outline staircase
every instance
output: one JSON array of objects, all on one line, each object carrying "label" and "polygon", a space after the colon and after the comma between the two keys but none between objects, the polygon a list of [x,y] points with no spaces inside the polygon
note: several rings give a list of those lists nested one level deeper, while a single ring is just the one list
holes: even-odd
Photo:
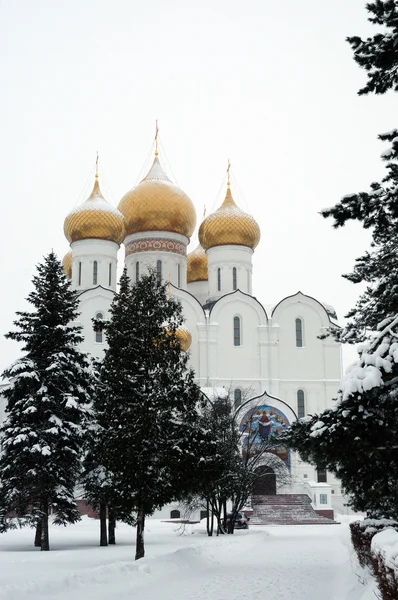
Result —
[{"label": "staircase", "polygon": [[323,516],[319,516],[314,510],[311,505],[311,499],[305,494],[278,494],[280,495],[256,496],[252,496],[252,502],[253,514],[250,519],[250,525],[301,525],[306,524],[310,525],[315,524],[335,524],[336,522]]}]

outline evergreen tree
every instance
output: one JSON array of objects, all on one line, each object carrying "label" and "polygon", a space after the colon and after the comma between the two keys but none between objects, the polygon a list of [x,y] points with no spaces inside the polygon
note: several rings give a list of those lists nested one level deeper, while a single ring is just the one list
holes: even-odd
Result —
[{"label": "evergreen tree", "polygon": [[315,465],[323,465],[340,479],[344,490],[349,496],[349,503],[355,510],[366,511],[373,517],[396,517],[398,513],[398,406],[397,402],[398,352],[398,317],[360,347],[361,358],[348,369],[343,379],[341,390],[332,408],[326,410],[320,415],[314,415],[295,422],[287,433],[282,436],[288,445],[298,451],[303,459]]},{"label": "evergreen tree", "polygon": [[165,504],[186,494],[194,484],[196,469],[200,469],[200,455],[206,437],[199,425],[201,394],[192,371],[187,369],[188,356],[180,351],[180,346],[176,332],[183,322],[180,304],[167,294],[166,286],[159,282],[155,273],[143,276],[132,287],[125,271],[120,281],[120,288],[111,306],[111,320],[104,324],[108,344],[100,374],[101,384],[98,411],[106,430],[103,455],[106,467],[113,475],[113,488],[121,508],[126,513],[136,510],[137,516],[136,560],[144,556],[144,535],[145,517]]},{"label": "evergreen tree", "polygon": [[376,25],[384,27],[384,30],[364,40],[357,36],[347,38],[354,52],[354,58],[357,63],[368,72],[368,81],[365,87],[359,90],[359,94],[365,94],[372,92],[379,94],[383,94],[390,89],[398,90],[398,72],[397,68],[398,58],[398,5],[397,0],[376,0],[365,5],[369,13],[368,20]]},{"label": "evergreen tree", "polygon": [[354,283],[367,283],[366,290],[360,297],[356,305],[346,316],[350,320],[344,329],[332,329],[333,334],[340,342],[356,343],[366,339],[367,333],[378,329],[378,324],[385,319],[393,320],[398,311],[398,263],[396,251],[398,239],[398,130],[378,136],[381,140],[391,142],[391,148],[383,157],[386,162],[387,173],[381,183],[373,183],[370,187],[370,191],[346,196],[332,208],[322,211],[323,217],[333,217],[335,228],[343,226],[350,220],[359,221],[364,228],[372,231],[371,249],[357,259],[353,272],[343,276]]},{"label": "evergreen tree", "polygon": [[[386,163],[387,173],[381,182],[372,183],[370,191],[346,196],[333,208],[323,211],[323,217],[334,217],[334,227],[343,226],[348,220],[356,220],[372,232],[371,250],[357,259],[353,272],[345,277],[355,283],[364,282],[369,285],[347,317],[351,319],[343,331],[331,331],[340,341],[361,342],[358,361],[348,369],[342,383],[342,388],[332,408],[294,424],[286,437],[288,443],[300,452],[303,458],[315,464],[323,464],[340,478],[354,509],[366,511],[377,517],[396,517],[398,510],[398,386],[398,346],[397,342],[398,332],[398,256],[398,129],[378,136],[381,140],[389,142],[390,146],[381,156]],[[398,90],[398,4],[396,0],[379,0],[366,4],[372,24],[385,26],[385,31],[365,40],[358,37],[347,38],[354,51],[354,59],[368,71],[368,83],[358,94],[376,93],[381,95],[390,89]]]},{"label": "evergreen tree", "polygon": [[93,390],[91,365],[87,357],[77,349],[82,340],[81,327],[73,325],[78,316],[78,295],[71,289],[60,263],[52,251],[37,268],[37,274],[33,278],[34,289],[26,299],[33,307],[33,312],[17,312],[16,330],[7,334],[7,338],[23,343],[24,356],[3,372],[3,377],[10,379],[10,385],[2,392],[7,402],[6,418],[0,428],[2,440],[2,453],[0,459],[1,487],[1,501],[3,516],[3,528],[7,523],[5,517],[6,513],[15,513],[20,519],[20,523],[34,526],[41,522],[41,550],[49,550],[48,514],[51,507],[56,524],[74,523],[80,518],[74,498],[75,487],[80,470],[81,451],[91,412],[90,397]]}]

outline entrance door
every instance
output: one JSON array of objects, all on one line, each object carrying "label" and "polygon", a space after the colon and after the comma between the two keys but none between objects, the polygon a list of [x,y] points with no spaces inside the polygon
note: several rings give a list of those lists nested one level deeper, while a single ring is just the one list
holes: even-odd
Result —
[{"label": "entrance door", "polygon": [[264,466],[260,466],[255,470],[256,476],[255,482],[253,488],[253,495],[257,496],[272,495],[276,495],[276,476],[274,470],[270,467]]}]

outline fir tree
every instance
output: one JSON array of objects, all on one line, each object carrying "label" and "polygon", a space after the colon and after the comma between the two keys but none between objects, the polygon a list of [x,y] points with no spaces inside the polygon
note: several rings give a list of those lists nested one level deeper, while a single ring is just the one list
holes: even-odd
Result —
[{"label": "fir tree", "polygon": [[37,268],[37,274],[33,278],[34,289],[26,299],[33,307],[33,312],[17,312],[16,330],[7,334],[7,338],[23,343],[24,356],[3,372],[3,377],[10,379],[10,385],[3,392],[6,402],[6,418],[0,428],[2,439],[2,453],[0,459],[1,487],[1,500],[3,515],[3,527],[7,526],[6,513],[15,513],[20,519],[20,523],[36,526],[39,521],[41,525],[41,550],[49,550],[48,514],[51,507],[56,524],[73,523],[80,518],[74,498],[75,485],[80,471],[81,451],[86,429],[91,415],[90,398],[93,389],[91,367],[88,358],[77,349],[82,340],[81,328],[72,324],[78,317],[78,297],[72,290],[54,253],[50,253]]},{"label": "fir tree", "polygon": [[101,398],[98,403],[98,412],[106,430],[103,454],[106,468],[113,473],[113,488],[121,508],[126,513],[136,510],[137,516],[136,560],[144,556],[144,535],[145,517],[164,505],[188,492],[193,484],[195,467],[200,468],[201,445],[203,441],[199,421],[200,390],[194,382],[193,372],[187,369],[188,356],[181,352],[176,332],[183,322],[180,304],[167,294],[166,286],[159,282],[155,273],[144,276],[132,287],[125,271],[121,278],[119,292],[115,297],[110,310],[112,319],[104,325],[107,336],[108,347],[101,369]]},{"label": "fir tree", "polygon": [[396,251],[398,240],[398,130],[378,136],[381,140],[391,142],[391,148],[383,157],[386,162],[387,173],[381,183],[372,183],[369,191],[345,196],[334,207],[321,211],[324,218],[332,217],[334,221],[333,226],[337,228],[343,226],[351,220],[360,222],[364,228],[372,231],[371,249],[357,259],[353,272],[343,276],[354,283],[366,283],[367,287],[355,306],[346,316],[350,320],[344,329],[332,329],[333,334],[340,342],[356,343],[365,339],[369,331],[377,330],[379,322],[385,319],[393,320],[398,311],[398,263]]},{"label": "fir tree", "polygon": [[[315,464],[323,464],[340,478],[344,489],[349,493],[351,505],[356,509],[366,511],[377,517],[396,517],[398,509],[398,386],[398,346],[397,342],[398,332],[398,261],[397,257],[398,237],[398,129],[378,136],[381,140],[389,142],[390,146],[381,156],[386,163],[387,173],[381,182],[372,183],[369,191],[345,196],[335,207],[323,211],[323,217],[334,217],[334,227],[343,226],[348,220],[356,220],[372,232],[371,250],[358,258],[352,274],[344,276],[354,283],[365,282],[368,286],[347,316],[350,320],[344,330],[331,332],[341,341],[360,342],[358,361],[347,370],[339,395],[332,408],[294,424],[286,437],[291,446],[298,450],[303,458]],[[363,95],[371,92],[382,94],[391,89],[398,90],[398,5],[396,0],[378,0],[366,5],[372,23],[386,27],[385,31],[365,40],[358,37],[347,38],[354,51],[354,59],[368,71],[368,84],[358,92]]]},{"label": "fir tree", "polygon": [[365,94],[372,92],[379,94],[383,94],[390,89],[398,90],[398,5],[397,0],[378,0],[365,4],[369,14],[368,21],[385,29],[364,40],[358,36],[353,36],[347,38],[354,52],[354,58],[357,63],[368,72],[368,82],[358,93]]},{"label": "fir tree", "polygon": [[341,480],[342,486],[349,496],[349,504],[357,511],[367,511],[371,517],[396,517],[398,513],[398,392],[397,384],[398,370],[398,317],[360,347],[360,360],[349,367],[343,379],[341,391],[332,408],[326,410],[320,415],[311,416],[297,421],[283,437],[288,445],[298,451],[303,459],[316,465],[323,465]]}]

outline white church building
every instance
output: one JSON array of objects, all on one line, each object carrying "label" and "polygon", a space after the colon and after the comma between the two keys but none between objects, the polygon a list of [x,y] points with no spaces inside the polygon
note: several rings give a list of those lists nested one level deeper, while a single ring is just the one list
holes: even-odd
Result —
[{"label": "white church building", "polygon": [[[318,336],[335,322],[336,316],[332,308],[301,292],[293,293],[273,305],[265,304],[252,295],[252,276],[261,277],[261,273],[253,274],[252,258],[260,239],[260,227],[253,217],[239,208],[234,200],[228,173],[225,199],[219,208],[204,219],[199,228],[199,245],[188,253],[188,247],[197,223],[195,209],[189,197],[170,180],[163,168],[156,149],[152,166],[142,181],[123,196],[117,208],[111,206],[102,195],[96,173],[93,191],[87,200],[72,210],[65,219],[64,231],[71,248],[63,262],[65,271],[80,299],[80,320],[84,336],[82,350],[101,358],[106,347],[105,335],[93,330],[92,318],[109,318],[109,310],[117,285],[117,256],[121,243],[125,248],[125,265],[133,283],[150,268],[155,268],[161,280],[170,281],[170,292],[181,301],[185,319],[184,330],[180,331],[181,346],[187,351],[197,382],[206,394],[224,387],[230,393],[241,421],[255,405],[259,424],[275,434],[297,419],[329,407],[338,390],[342,373],[341,346],[330,338],[320,340]],[[275,456],[275,460],[284,462],[292,477],[291,493],[308,493],[315,509],[329,511],[333,507],[340,512],[343,504],[339,482],[320,465],[318,469],[303,462],[288,450],[285,456]],[[176,516],[177,505],[162,510],[161,517]],[[277,492],[282,491],[276,482]]]},{"label": "white church building", "polygon": [[[170,282],[170,292],[181,301],[185,322],[180,339],[196,375],[197,382],[205,392],[222,388],[229,389],[241,420],[254,404],[258,410],[258,420],[265,419],[270,431],[274,433],[307,414],[321,411],[330,405],[338,390],[342,373],[341,346],[330,338],[319,340],[319,335],[335,322],[336,316],[332,308],[301,292],[294,293],[273,305],[264,304],[252,295],[252,257],[260,238],[260,227],[253,217],[239,208],[233,198],[228,172],[225,200],[217,210],[205,218],[199,228],[199,245],[189,253],[188,247],[197,223],[195,209],[189,197],[169,179],[163,168],[156,149],[153,164],[141,182],[125,194],[116,209],[105,200],[100,190],[97,172],[92,193],[85,202],[72,210],[65,219],[64,230],[71,249],[64,259],[64,267],[74,289],[80,292],[81,323],[85,340],[82,349],[100,358],[107,343],[102,333],[93,331],[92,317],[108,318],[110,304],[116,289],[117,255],[121,243],[125,248],[125,265],[133,283],[150,268],[154,268],[162,280]],[[274,458],[284,461],[292,476],[291,492],[310,494],[315,509],[343,508],[339,482],[320,466],[317,470],[288,451],[288,455]],[[169,506],[161,516],[170,516]]]}]

